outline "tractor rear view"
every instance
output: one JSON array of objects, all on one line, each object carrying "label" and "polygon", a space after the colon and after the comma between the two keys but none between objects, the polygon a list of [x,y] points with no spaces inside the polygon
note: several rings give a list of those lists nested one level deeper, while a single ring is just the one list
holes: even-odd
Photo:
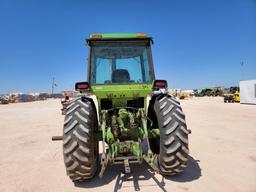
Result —
[{"label": "tractor rear view", "polygon": [[[86,41],[89,48],[88,71],[88,81],[76,83],[76,89],[82,93],[82,96],[69,102],[66,110],[63,133],[63,151],[64,159],[67,175],[74,181],[79,181],[93,178],[97,174],[102,177],[107,166],[115,164],[123,164],[125,173],[131,172],[130,164],[135,163],[141,163],[145,161],[155,170],[163,175],[174,175],[181,172],[186,168],[188,159],[188,135],[190,132],[187,127],[184,114],[178,101],[174,98],[168,95],[167,81],[163,80],[156,80],[153,65],[151,51],[152,38],[145,34],[92,34]],[[104,152],[99,157],[99,140]]]}]

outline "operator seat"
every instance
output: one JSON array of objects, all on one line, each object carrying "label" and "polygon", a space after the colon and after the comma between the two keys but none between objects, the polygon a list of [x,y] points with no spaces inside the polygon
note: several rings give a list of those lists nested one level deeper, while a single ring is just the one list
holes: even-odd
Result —
[{"label": "operator seat", "polygon": [[113,71],[112,74],[112,82],[115,83],[128,83],[130,80],[130,75],[128,71],[129,70],[123,69],[117,69]]}]

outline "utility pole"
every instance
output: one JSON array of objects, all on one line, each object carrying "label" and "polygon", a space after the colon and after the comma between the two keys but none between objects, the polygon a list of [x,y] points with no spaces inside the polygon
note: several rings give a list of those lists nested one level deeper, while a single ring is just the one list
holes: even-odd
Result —
[{"label": "utility pole", "polygon": [[52,93],[51,93],[53,96],[55,84],[55,78],[53,76],[52,83]]},{"label": "utility pole", "polygon": [[241,81],[244,80],[244,62],[242,61],[240,62],[241,68],[241,78],[240,79]]}]

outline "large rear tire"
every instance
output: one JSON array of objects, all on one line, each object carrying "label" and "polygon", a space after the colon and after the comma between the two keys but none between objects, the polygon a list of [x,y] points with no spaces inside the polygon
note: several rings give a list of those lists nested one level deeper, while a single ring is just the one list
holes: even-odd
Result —
[{"label": "large rear tire", "polygon": [[174,175],[181,172],[186,168],[188,159],[188,152],[189,154],[188,145],[188,136],[189,132],[186,125],[185,119],[185,115],[182,111],[180,104],[177,100],[169,96],[158,97],[155,101],[154,108],[157,119],[158,124],[160,131],[159,154],[155,163],[159,170],[162,175]]},{"label": "large rear tire", "polygon": [[92,178],[95,174],[98,167],[98,142],[94,140],[93,135],[95,130],[97,130],[97,117],[95,108],[92,102],[83,97],[73,101],[67,106],[67,110],[64,123],[63,134],[63,148],[64,162],[66,169],[67,175],[74,181],[79,181]]}]

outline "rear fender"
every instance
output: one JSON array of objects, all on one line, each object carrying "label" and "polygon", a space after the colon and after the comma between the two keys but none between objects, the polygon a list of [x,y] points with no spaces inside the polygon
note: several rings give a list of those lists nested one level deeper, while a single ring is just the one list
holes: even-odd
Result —
[{"label": "rear fender", "polygon": [[161,97],[159,98],[161,98],[168,95],[168,92],[157,92],[153,91],[152,93],[147,96],[146,101],[146,114],[148,115],[149,110],[153,109],[152,107],[151,109],[152,105],[153,107],[156,99],[157,98]]},{"label": "rear fender", "polygon": [[98,126],[100,126],[100,119],[99,114],[98,101],[96,96],[92,94],[89,94],[85,96],[82,96],[89,100],[93,103],[96,110],[98,123]]}]

